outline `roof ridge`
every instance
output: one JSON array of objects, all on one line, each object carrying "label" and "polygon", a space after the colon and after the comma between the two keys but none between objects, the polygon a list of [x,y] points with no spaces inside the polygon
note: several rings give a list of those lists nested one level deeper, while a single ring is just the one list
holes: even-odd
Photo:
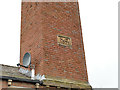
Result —
[{"label": "roof ridge", "polygon": [[5,66],[9,67],[18,68],[17,66],[6,65],[4,64],[0,64],[0,66]]}]

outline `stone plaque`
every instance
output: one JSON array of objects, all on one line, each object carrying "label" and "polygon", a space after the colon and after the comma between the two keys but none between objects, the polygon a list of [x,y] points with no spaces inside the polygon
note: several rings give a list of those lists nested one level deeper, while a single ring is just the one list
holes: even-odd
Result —
[{"label": "stone plaque", "polygon": [[68,46],[72,46],[72,41],[70,37],[61,35],[57,35],[57,41],[59,45]]}]

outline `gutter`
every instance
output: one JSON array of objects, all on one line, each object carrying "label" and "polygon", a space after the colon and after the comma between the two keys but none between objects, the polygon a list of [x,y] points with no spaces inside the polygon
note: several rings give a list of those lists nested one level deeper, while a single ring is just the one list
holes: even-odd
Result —
[{"label": "gutter", "polygon": [[0,76],[0,79],[5,80],[9,80],[9,79],[13,81],[17,81],[21,82],[32,83],[34,84],[39,83],[41,85],[43,85],[43,81],[36,80],[26,79],[13,77],[5,76]]}]

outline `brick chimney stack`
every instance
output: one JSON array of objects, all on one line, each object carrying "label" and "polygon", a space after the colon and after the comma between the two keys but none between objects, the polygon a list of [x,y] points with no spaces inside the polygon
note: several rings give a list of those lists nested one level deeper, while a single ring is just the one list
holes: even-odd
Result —
[{"label": "brick chimney stack", "polygon": [[49,78],[60,78],[70,80],[80,81],[84,82],[88,82],[88,78],[86,64],[84,48],[83,41],[81,25],[80,19],[79,8],[78,2],[22,2],[22,7],[21,32],[21,36],[20,55],[20,62],[22,65],[23,61],[23,57],[26,52],[30,53],[31,55],[31,64],[35,64],[35,72],[36,76],[37,74],[44,75]]}]

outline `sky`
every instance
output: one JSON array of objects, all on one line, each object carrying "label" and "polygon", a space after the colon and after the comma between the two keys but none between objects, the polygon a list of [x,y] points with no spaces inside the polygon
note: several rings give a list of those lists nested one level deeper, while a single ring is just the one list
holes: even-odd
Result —
[{"label": "sky", "polygon": [[[79,2],[80,16],[81,17],[82,29],[84,45],[86,59],[88,75],[90,85],[94,88],[117,88],[118,86],[118,1],[120,1],[120,0],[78,0]],[[1,0],[0,5],[0,64],[4,64],[12,66],[16,66],[17,63],[19,63],[20,53],[20,40],[21,10],[21,1],[19,0]]]}]

